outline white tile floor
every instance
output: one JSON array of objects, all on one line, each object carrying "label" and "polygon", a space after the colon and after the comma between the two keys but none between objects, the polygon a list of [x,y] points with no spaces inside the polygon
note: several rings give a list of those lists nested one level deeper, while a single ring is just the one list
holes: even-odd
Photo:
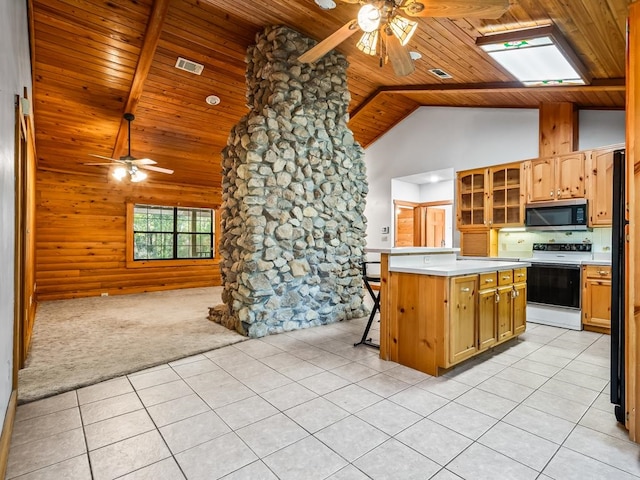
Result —
[{"label": "white tile floor", "polygon": [[135,479],[172,480],[177,479],[290,480],[423,479],[640,479],[640,446],[629,441],[624,430],[616,424],[608,398],[609,336],[529,324],[527,334],[437,379],[377,357],[377,351],[367,346],[352,347],[364,328],[362,319],[248,341],[18,407],[6,479]]}]

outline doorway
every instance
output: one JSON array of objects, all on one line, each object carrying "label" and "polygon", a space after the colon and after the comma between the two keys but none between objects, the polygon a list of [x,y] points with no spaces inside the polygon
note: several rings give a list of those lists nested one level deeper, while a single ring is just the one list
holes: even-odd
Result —
[{"label": "doorway", "polygon": [[427,247],[446,247],[446,230],[447,206],[451,208],[452,202],[432,202],[418,203],[399,201],[394,201],[394,210],[395,214],[394,225],[394,247],[422,246]]}]

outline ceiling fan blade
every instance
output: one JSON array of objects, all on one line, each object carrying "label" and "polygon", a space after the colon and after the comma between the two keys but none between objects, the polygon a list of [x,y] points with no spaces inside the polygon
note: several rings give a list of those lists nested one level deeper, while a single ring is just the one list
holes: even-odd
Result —
[{"label": "ceiling fan blade", "polygon": [[495,19],[499,18],[509,9],[509,0],[408,0],[400,7],[408,16],[427,17],[468,18]]},{"label": "ceiling fan blade", "polygon": [[356,20],[352,20],[335,32],[304,53],[298,57],[298,61],[305,63],[313,63],[321,58],[338,45],[355,33],[359,28]]},{"label": "ceiling fan blade", "polygon": [[137,159],[131,160],[131,163],[135,165],[141,166],[142,165],[153,165],[157,164],[157,162],[151,159],[147,158],[143,158],[141,159]]},{"label": "ceiling fan blade", "polygon": [[109,166],[113,165],[113,162],[109,163],[96,163],[90,162],[92,163],[83,163],[83,165],[94,166]]},{"label": "ceiling fan blade", "polygon": [[167,174],[173,174],[174,172],[173,170],[155,166],[149,165],[137,165],[142,169],[149,170]]},{"label": "ceiling fan blade", "polygon": [[394,71],[397,76],[407,76],[415,71],[415,65],[408,50],[403,47],[397,37],[393,33],[385,36],[386,41],[388,57],[392,65]]},{"label": "ceiling fan blade", "polygon": [[89,156],[111,161],[113,162],[124,163],[122,160],[95,154],[89,154]]}]

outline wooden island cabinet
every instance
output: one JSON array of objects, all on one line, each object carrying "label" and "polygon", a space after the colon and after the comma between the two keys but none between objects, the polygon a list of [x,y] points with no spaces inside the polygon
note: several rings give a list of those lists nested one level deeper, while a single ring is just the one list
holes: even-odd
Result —
[{"label": "wooden island cabinet", "polygon": [[381,357],[435,376],[463,361],[524,332],[526,328],[526,264],[514,262],[471,260],[458,260],[452,264],[423,268],[390,268],[387,287],[388,317],[381,316],[381,336],[388,336],[381,349]]}]

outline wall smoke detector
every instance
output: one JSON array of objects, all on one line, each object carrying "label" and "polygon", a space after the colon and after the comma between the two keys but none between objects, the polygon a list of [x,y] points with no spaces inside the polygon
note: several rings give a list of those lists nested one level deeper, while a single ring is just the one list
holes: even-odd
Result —
[{"label": "wall smoke detector", "polygon": [[183,70],[193,74],[200,75],[204,69],[204,65],[186,59],[181,57],[178,57],[175,67],[181,70]]}]

